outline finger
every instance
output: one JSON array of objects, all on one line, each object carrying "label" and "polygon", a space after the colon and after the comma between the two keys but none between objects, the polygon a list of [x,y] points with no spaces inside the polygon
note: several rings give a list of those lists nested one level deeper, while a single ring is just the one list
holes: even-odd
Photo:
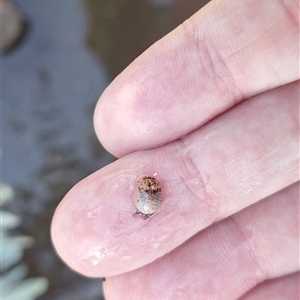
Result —
[{"label": "finger", "polygon": [[292,187],[220,222],[201,232],[175,250],[149,265],[131,272],[107,278],[104,287],[106,299],[204,299],[236,299],[262,281],[294,272],[299,270],[299,183]]},{"label": "finger", "polygon": [[[111,164],[86,178],[72,189],[58,207],[54,217],[52,228],[52,237],[58,253],[72,268],[89,276],[107,276],[126,272],[146,264],[169,252],[199,231],[216,221],[224,218],[298,180],[299,176],[298,167],[299,134],[298,105],[299,88],[297,83],[263,94],[243,103],[183,139],[160,148],[133,153]],[[133,201],[137,186],[137,179],[142,175],[151,175],[157,172],[162,188],[163,204],[160,211],[146,221],[132,216],[134,209]]]},{"label": "finger", "polygon": [[240,300],[264,300],[268,299],[277,300],[295,300],[299,299],[300,290],[299,285],[300,280],[299,276],[299,272],[297,272],[287,276],[281,277],[271,280],[264,282],[239,299]]},{"label": "finger", "polygon": [[136,60],[106,89],[97,105],[94,117],[94,126],[99,139],[106,149],[116,156],[120,157],[137,150],[153,148],[177,139],[193,131],[243,100],[268,90],[299,79],[299,35],[297,23],[298,19],[298,4],[296,0],[266,0],[258,2],[254,0],[223,1],[213,1],[164,38],[155,44]]}]

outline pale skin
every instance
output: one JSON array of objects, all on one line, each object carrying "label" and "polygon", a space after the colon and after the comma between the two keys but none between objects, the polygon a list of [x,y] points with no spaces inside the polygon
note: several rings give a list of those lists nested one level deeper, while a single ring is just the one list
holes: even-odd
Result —
[{"label": "pale skin", "polygon": [[[58,253],[71,268],[85,275],[95,277],[105,276],[104,290],[107,299],[298,299],[299,291],[299,38],[298,0],[215,0],[146,51],[115,79],[101,96],[95,111],[94,122],[97,135],[104,147],[120,159],[80,181],[65,197],[57,209],[52,223],[52,238]],[[151,177],[156,172],[161,186],[163,202],[161,210],[146,220],[131,216],[135,211],[132,197],[135,193],[137,178],[143,175]]]}]

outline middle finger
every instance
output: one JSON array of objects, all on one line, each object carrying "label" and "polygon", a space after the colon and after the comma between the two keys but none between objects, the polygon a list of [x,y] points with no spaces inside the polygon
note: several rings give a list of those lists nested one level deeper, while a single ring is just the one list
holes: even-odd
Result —
[{"label": "middle finger", "polygon": [[[297,181],[299,176],[298,169],[298,103],[299,87],[297,82],[260,95],[241,104],[183,139],[160,148],[135,153],[124,157],[84,179],[69,192],[57,209],[52,226],[52,238],[59,254],[75,270],[89,276],[110,276],[136,269],[162,256],[181,244],[196,233],[216,221],[224,218],[265,197]],[[158,172],[162,187],[163,204],[160,211],[146,221],[132,216],[134,209],[133,199],[135,192],[137,178],[142,175],[151,175]]]}]

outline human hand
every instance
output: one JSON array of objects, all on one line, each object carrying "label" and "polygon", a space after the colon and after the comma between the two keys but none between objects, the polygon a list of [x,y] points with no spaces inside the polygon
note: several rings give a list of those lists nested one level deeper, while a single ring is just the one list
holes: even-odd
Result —
[{"label": "human hand", "polygon": [[[89,276],[108,276],[104,286],[107,299],[237,299],[262,281],[290,274],[299,270],[298,258],[299,220],[298,184],[291,185],[298,181],[299,143],[299,94],[298,3],[291,0],[267,0],[261,1],[247,0],[219,1],[215,0],[149,49],[131,64],[103,93],[95,112],[95,129],[103,145],[120,159],[84,179],[69,192],[59,206],[53,219],[52,238],[58,253],[74,270]],[[162,187],[163,203],[160,211],[146,220],[132,216],[134,209],[133,199],[138,177],[157,173]],[[247,294],[244,299],[266,297],[271,285],[279,299],[292,299],[285,290],[283,296],[276,288],[284,282],[296,296],[298,273],[261,286],[252,292],[263,296]]]}]

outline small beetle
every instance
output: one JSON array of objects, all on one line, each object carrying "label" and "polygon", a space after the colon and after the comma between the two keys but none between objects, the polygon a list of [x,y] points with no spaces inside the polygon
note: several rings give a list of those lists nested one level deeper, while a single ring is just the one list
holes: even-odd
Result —
[{"label": "small beetle", "polygon": [[149,177],[147,176],[142,178],[142,180],[138,181],[138,185],[137,192],[135,198],[135,205],[138,211],[133,215],[139,214],[145,219],[149,218],[152,215],[158,210],[162,202],[161,195],[161,188],[159,182],[153,177]]}]

